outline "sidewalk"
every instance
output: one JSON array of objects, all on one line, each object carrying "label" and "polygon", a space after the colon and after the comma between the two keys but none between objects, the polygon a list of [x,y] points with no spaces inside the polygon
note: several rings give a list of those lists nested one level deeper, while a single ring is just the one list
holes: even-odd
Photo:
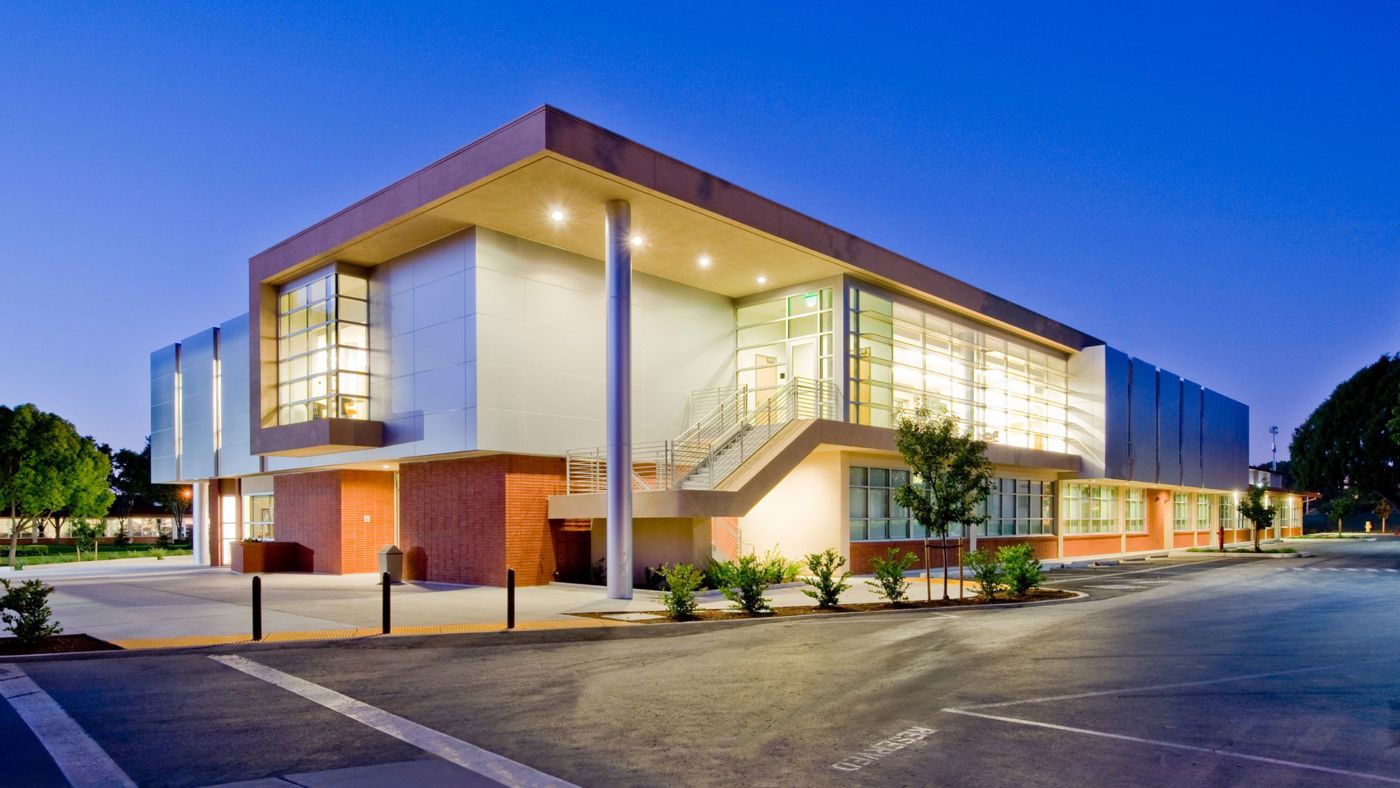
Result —
[{"label": "sidewalk", "polygon": [[[84,633],[126,648],[186,647],[251,641],[251,577],[220,568],[197,567],[185,556],[163,560],[135,559],[37,567],[3,575],[44,580],[56,588],[49,601],[55,617],[67,633]],[[311,640],[381,636],[381,588],[376,574],[336,575],[288,574],[262,575],[263,629],[265,641]],[[391,588],[393,635],[500,631],[506,628],[506,592],[502,588],[408,582]],[[659,592],[637,589],[632,600],[610,600],[602,587],[559,583],[516,589],[517,630],[626,626],[638,614],[664,615]],[[798,582],[768,589],[773,606],[814,606]],[[863,578],[852,578],[843,602],[879,601]],[[716,591],[700,596],[702,608],[723,609],[731,604]],[[910,578],[910,598],[921,599],[926,595],[923,577]],[[584,618],[571,613],[617,613],[617,619]],[[942,578],[935,573],[932,592],[935,599],[942,595]],[[949,594],[957,597],[960,583],[949,580]],[[964,594],[975,594],[975,584],[969,582]]]}]

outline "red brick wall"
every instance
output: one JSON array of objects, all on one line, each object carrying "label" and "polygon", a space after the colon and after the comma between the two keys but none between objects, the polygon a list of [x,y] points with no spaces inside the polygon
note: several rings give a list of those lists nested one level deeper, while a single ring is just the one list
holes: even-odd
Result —
[{"label": "red brick wall", "polygon": [[405,576],[411,579],[482,585],[505,585],[507,567],[515,568],[518,585],[545,584],[553,579],[556,561],[547,510],[548,496],[564,492],[564,463],[562,459],[511,455],[403,464],[401,468],[400,491],[401,537],[406,557]]},{"label": "red brick wall", "polygon": [[[281,542],[296,542],[304,547],[298,568],[304,571],[339,574],[377,571],[379,550],[393,541],[393,474],[389,472],[336,470],[275,476],[274,495],[276,503],[275,540]],[[363,522],[365,514],[370,515],[370,523]]]},{"label": "red brick wall", "polygon": [[521,585],[548,584],[553,578],[556,565],[548,518],[548,496],[565,492],[565,464],[563,459],[512,455],[507,458],[506,483],[506,566],[516,569],[516,582]]},{"label": "red brick wall", "polygon": [[[394,480],[392,472],[347,470],[340,472],[340,551],[341,561],[336,573],[377,572],[379,551],[394,542]],[[370,522],[364,522],[367,515]]]}]

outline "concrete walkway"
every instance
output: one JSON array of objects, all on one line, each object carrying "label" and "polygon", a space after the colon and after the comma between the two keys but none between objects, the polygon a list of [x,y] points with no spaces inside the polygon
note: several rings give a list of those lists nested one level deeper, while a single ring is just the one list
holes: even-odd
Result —
[{"label": "concrete walkway", "polygon": [[[84,633],[129,648],[179,647],[243,642],[251,639],[251,577],[224,569],[194,566],[191,556],[158,560],[146,558],[45,566],[0,574],[15,579],[40,578],[56,587],[50,601],[55,617],[68,634]],[[262,579],[264,640],[275,641],[365,637],[381,634],[381,589],[376,575],[263,574]],[[506,628],[506,592],[502,588],[407,582],[392,588],[393,635],[496,631]],[[663,613],[659,592],[638,589],[631,601],[607,600],[603,587],[557,583],[517,589],[516,610],[518,630],[628,625],[622,614]],[[802,593],[802,583],[769,588],[773,606],[811,606],[815,602]],[[842,601],[854,603],[879,601],[863,578],[852,578]],[[715,591],[700,595],[702,608],[725,609],[731,604]],[[918,600],[925,596],[923,578],[911,578],[910,597]],[[617,620],[580,617],[583,612],[621,614]],[[935,574],[933,596],[941,596],[942,580]],[[958,596],[959,582],[950,580],[950,594]],[[975,594],[975,584],[969,583],[964,593]]]}]

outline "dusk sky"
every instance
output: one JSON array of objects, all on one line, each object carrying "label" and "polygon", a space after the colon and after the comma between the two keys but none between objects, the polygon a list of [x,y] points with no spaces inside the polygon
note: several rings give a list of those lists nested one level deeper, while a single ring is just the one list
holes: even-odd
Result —
[{"label": "dusk sky", "polygon": [[113,446],[140,447],[149,427],[149,352],[246,310],[246,258],[545,102],[559,107],[780,202],[1032,308],[1250,405],[1253,462],[1267,461],[1270,424],[1281,427],[1281,458],[1292,431],[1340,380],[1400,344],[1400,4],[1160,4],[1129,13],[1120,5],[977,4],[910,15],[907,5],[740,4],[642,5],[267,3],[149,5],[9,2],[0,4],[0,326],[0,403],[35,402]]}]

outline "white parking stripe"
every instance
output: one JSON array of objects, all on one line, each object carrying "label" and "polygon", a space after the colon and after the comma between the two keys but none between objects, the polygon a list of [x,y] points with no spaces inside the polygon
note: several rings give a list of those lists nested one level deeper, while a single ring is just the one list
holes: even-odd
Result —
[{"label": "white parking stripe", "polygon": [[236,655],[210,655],[212,659],[307,699],[450,762],[507,786],[544,786],[575,788],[572,784],[507,758],[357,700],[328,688]]},{"label": "white parking stripe", "polygon": [[0,664],[0,692],[37,737],[69,782],[76,788],[88,786],[127,786],[134,788],[135,784],[99,745],[46,693],[15,664]]},{"label": "white parking stripe", "polygon": [[1098,731],[1031,720],[981,713],[964,709],[944,708],[945,712],[1023,725],[1169,748],[1210,754],[1279,766],[1294,768],[1392,784],[1400,784],[1400,779],[1390,777],[1268,757],[1235,752],[1216,748],[1203,747],[1102,731]]}]

